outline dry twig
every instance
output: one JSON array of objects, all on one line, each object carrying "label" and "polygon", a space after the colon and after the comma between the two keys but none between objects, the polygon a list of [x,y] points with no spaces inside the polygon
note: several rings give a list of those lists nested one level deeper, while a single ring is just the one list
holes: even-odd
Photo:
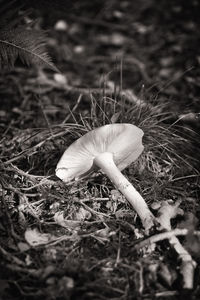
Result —
[{"label": "dry twig", "polygon": [[188,251],[184,248],[176,236],[176,234],[183,235],[187,234],[188,230],[186,229],[171,231],[171,219],[175,217],[179,214],[183,214],[182,210],[179,207],[181,201],[177,201],[175,204],[170,201],[163,201],[160,205],[160,207],[158,211],[159,215],[157,220],[161,225],[167,232],[162,233],[158,235],[148,238],[147,240],[140,243],[135,247],[138,249],[143,245],[152,244],[163,239],[168,239],[171,246],[176,252],[178,256],[181,261],[180,271],[183,277],[183,289],[193,289],[193,284],[194,272],[197,264],[192,258]]}]

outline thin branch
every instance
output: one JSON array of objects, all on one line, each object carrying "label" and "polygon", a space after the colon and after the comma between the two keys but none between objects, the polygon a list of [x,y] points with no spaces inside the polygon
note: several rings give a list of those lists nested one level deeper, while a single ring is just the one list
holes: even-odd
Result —
[{"label": "thin branch", "polygon": [[[144,247],[151,245],[151,244],[159,242],[166,239],[170,239],[171,237],[178,236],[184,236],[188,234],[189,230],[185,228],[183,229],[176,228],[176,229],[169,231],[163,232],[150,237],[140,242],[135,245],[135,249],[138,250]],[[193,234],[196,235],[200,236],[200,231],[194,231]]]}]

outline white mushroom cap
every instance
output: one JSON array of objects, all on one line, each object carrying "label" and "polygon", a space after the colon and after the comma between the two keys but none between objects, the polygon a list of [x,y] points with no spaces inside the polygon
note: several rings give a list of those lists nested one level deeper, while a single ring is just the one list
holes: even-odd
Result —
[{"label": "white mushroom cap", "polygon": [[114,162],[119,169],[122,170],[135,161],[142,152],[144,148],[142,142],[143,131],[136,126],[131,124],[113,124],[105,125],[101,127],[95,129],[87,133],[70,145],[64,153],[61,158],[57,165],[56,171],[56,175],[62,180],[66,182],[83,177],[89,173],[95,170],[94,159],[100,154],[105,152],[109,152],[113,154],[113,158]]}]

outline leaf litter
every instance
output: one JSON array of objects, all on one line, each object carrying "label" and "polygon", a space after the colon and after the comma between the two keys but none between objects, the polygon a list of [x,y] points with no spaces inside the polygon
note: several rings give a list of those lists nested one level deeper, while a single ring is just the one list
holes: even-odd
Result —
[{"label": "leaf litter", "polygon": [[[146,239],[140,223],[135,213],[102,174],[98,173],[86,179],[66,185],[59,181],[54,174],[55,167],[62,152],[76,139],[92,129],[105,124],[119,122],[129,122],[142,128],[145,133],[144,139],[145,151],[138,161],[124,171],[149,203],[172,199],[176,201],[182,200],[180,206],[186,216],[179,216],[171,222],[172,230],[186,229],[185,236],[180,238],[180,242],[198,263],[198,251],[199,247],[198,230],[199,225],[192,217],[186,218],[187,211],[199,218],[198,191],[199,174],[195,144],[197,137],[196,133],[174,123],[174,114],[169,110],[170,103],[162,103],[163,94],[152,97],[153,89],[138,91],[137,83],[133,92],[134,78],[131,87],[126,79],[130,67],[126,62],[121,73],[125,89],[115,77],[121,67],[116,68],[109,77],[110,82],[103,80],[100,88],[98,74],[102,64],[102,57],[90,55],[96,63],[93,73],[89,70],[84,79],[87,84],[92,82],[92,86],[96,85],[95,89],[73,87],[74,73],[64,71],[65,77],[53,77],[47,72],[41,83],[41,74],[33,70],[16,69],[14,76],[10,78],[6,97],[13,96],[12,109],[7,112],[8,108],[3,102],[2,111],[3,121],[1,125],[1,164],[0,168],[1,178],[1,241],[0,250],[2,268],[1,291],[2,297],[21,299],[41,299],[106,299],[122,299],[162,297],[176,299],[181,293],[183,282],[180,272],[180,264],[175,253],[169,246],[168,240],[159,240],[149,252],[137,252],[134,247],[142,240]],[[124,37],[123,25],[120,34],[112,35],[111,45],[105,46],[100,40],[95,44],[100,47],[108,47],[104,53],[109,58],[104,60],[105,71],[114,68],[110,47],[121,47],[130,42],[130,36]],[[139,63],[141,57],[134,60],[137,77],[147,79],[152,76],[149,65]],[[165,55],[160,62],[163,70],[160,75],[162,80],[169,77],[168,66],[171,62],[171,57]],[[147,23],[142,27],[137,21],[135,28],[144,35],[152,30]],[[198,271],[192,291],[194,299],[199,299]],[[72,34],[80,39],[77,33],[85,28],[80,25]],[[85,71],[84,67],[80,72],[80,78]],[[74,55],[86,55],[83,51]],[[172,92],[167,86],[164,92]],[[106,22],[101,26],[109,26]],[[110,43],[107,37],[103,39]],[[18,81],[13,80],[18,75]],[[17,95],[12,90],[18,90]],[[79,20],[87,23],[88,20]]]}]

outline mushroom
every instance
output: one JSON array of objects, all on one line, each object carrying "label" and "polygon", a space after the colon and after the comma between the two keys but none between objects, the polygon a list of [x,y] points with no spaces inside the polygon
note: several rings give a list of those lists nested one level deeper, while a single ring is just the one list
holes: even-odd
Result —
[{"label": "mushroom", "polygon": [[130,124],[123,124],[118,123],[114,124],[109,124],[95,129],[87,133],[71,144],[64,153],[57,165],[56,174],[62,181],[69,182],[74,179],[75,180],[82,178],[94,171],[101,169],[109,178],[116,187],[125,197],[133,207],[139,216],[146,231],[148,231],[154,224],[154,216],[150,211],[144,199],[121,172],[125,168],[137,159],[142,152],[144,148],[142,144],[143,131],[134,125]]}]

